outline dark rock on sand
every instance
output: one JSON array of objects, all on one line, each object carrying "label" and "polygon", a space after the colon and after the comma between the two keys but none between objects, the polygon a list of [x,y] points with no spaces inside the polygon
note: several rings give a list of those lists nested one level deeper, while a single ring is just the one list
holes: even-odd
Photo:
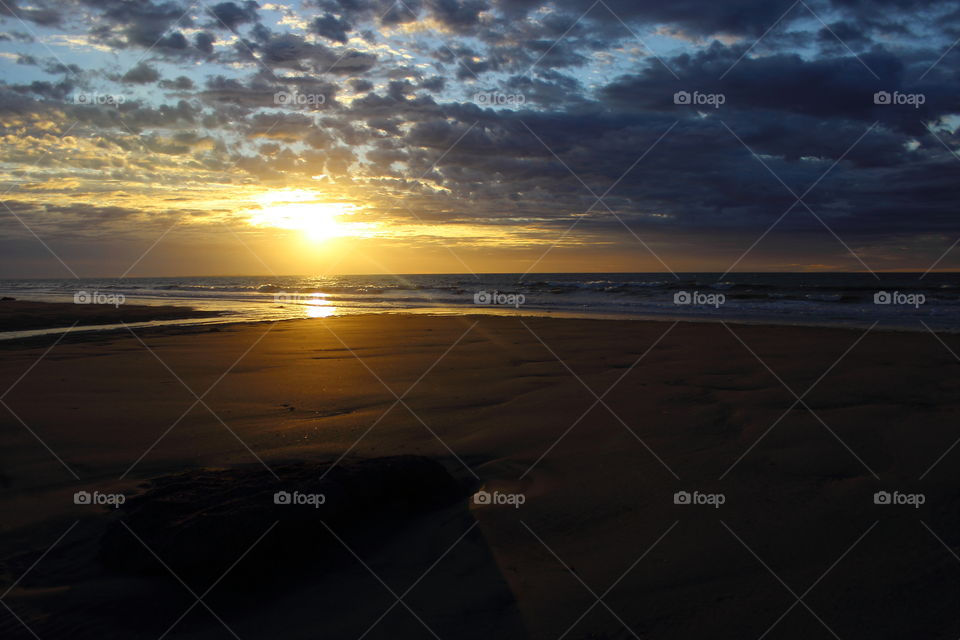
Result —
[{"label": "dark rock on sand", "polygon": [[292,463],[273,467],[280,481],[261,465],[217,470],[203,469],[154,479],[144,493],[126,500],[102,537],[99,558],[109,570],[143,575],[168,573],[144,545],[181,577],[209,582],[223,574],[265,532],[275,525],[231,575],[250,575],[250,571],[287,571],[319,561],[344,549],[329,533],[327,525],[341,536],[351,532],[384,537],[415,515],[446,506],[470,492],[437,462],[420,456],[397,456],[339,463],[322,478],[330,463]]}]

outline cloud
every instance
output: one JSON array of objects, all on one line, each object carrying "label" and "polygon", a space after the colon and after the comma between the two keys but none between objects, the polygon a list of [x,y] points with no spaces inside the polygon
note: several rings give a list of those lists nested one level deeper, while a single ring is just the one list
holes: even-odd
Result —
[{"label": "cloud", "polygon": [[[583,215],[577,229],[598,238],[627,233],[607,205],[634,231],[706,237],[713,232],[755,237],[796,201],[780,179],[797,194],[816,184],[805,200],[839,234],[866,241],[948,233],[958,193],[956,160],[943,146],[958,147],[960,77],[954,72],[960,49],[943,55],[958,36],[947,17],[957,10],[945,2],[809,0],[827,28],[800,5],[783,17],[786,7],[758,0],[649,2],[610,0],[605,5],[573,0],[420,0],[401,5],[387,0],[312,0],[306,8],[235,1],[195,7],[181,1],[82,0],[69,27],[58,17],[67,5],[39,0],[9,7],[27,20],[65,31],[56,53],[84,49],[84,65],[58,62],[13,31],[0,36],[12,56],[0,95],[5,147],[0,159],[38,177],[55,165],[56,179],[94,189],[91,173],[131,191],[175,192],[185,183],[313,188],[315,175],[334,180],[393,220],[414,221],[396,202],[409,202],[422,218],[451,224],[518,225],[533,238],[552,237]],[[783,220],[783,229],[805,235],[820,224],[800,206]],[[723,106],[676,104],[676,92],[724,96]],[[123,94],[122,104],[75,103],[78,94]],[[923,96],[922,103],[878,104],[876,93]],[[114,55],[129,63],[142,58],[132,69],[117,68]],[[63,194],[50,187],[50,205],[62,203]],[[782,16],[782,20],[754,47],[755,40]],[[478,100],[480,94],[511,100]]]},{"label": "cloud", "polygon": [[124,74],[121,79],[122,83],[133,84],[144,84],[157,82],[161,77],[158,71],[145,62],[141,62]]},{"label": "cloud", "polygon": [[182,91],[188,91],[194,89],[195,86],[193,81],[189,78],[185,76],[179,76],[172,80],[162,80],[160,83],[161,88]]},{"label": "cloud", "polygon": [[214,17],[216,22],[213,28],[224,28],[232,30],[245,23],[252,23],[258,21],[258,11],[259,7],[258,3],[253,0],[247,0],[240,4],[233,2],[222,2],[215,5],[210,9],[210,14]]},{"label": "cloud", "polygon": [[273,34],[259,47],[262,52],[264,62],[269,66],[300,71],[311,70],[323,73],[348,74],[360,74],[372,68],[377,61],[374,55],[351,50],[338,53],[323,45],[310,43],[300,36],[293,34]]},{"label": "cloud", "polygon": [[329,13],[325,13],[324,15],[315,19],[311,25],[311,30],[315,33],[331,40],[342,43],[346,43],[349,37],[349,33],[353,28],[350,23]]},{"label": "cloud", "polygon": [[41,26],[56,26],[61,24],[63,19],[62,13],[54,7],[46,6],[44,2],[32,3],[27,7],[21,7],[17,0],[8,0],[0,5],[0,15],[13,17],[27,22],[31,22]]}]

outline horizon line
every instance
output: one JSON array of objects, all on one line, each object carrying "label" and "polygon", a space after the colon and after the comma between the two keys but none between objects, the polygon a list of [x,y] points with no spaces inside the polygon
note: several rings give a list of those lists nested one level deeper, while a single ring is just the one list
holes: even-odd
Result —
[{"label": "horizon line", "polygon": [[[35,276],[4,277],[0,280],[64,280],[107,279],[124,280],[162,278],[310,278],[372,276],[463,276],[468,277],[491,276],[518,276],[522,279],[528,276],[543,275],[679,275],[719,274],[728,276],[743,275],[785,275],[849,275],[858,274],[871,275],[870,271],[862,270],[770,271],[743,271],[732,273],[717,271],[700,270],[695,271],[548,271],[523,273],[519,272],[409,272],[405,273],[391,272],[369,273],[306,274],[214,274],[121,276],[113,275],[90,275],[77,277]],[[960,274],[960,269],[949,269],[928,271],[908,269],[890,269],[888,270],[874,270],[875,273],[904,274]]]}]

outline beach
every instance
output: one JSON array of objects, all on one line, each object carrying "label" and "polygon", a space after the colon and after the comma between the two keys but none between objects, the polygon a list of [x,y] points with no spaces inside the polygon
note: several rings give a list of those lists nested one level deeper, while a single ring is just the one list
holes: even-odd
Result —
[{"label": "beach", "polygon": [[127,305],[119,301],[115,304],[80,304],[69,302],[40,302],[29,300],[18,300],[11,297],[0,300],[0,333],[38,331],[46,329],[67,328],[74,326],[88,327],[94,325],[115,325],[122,322],[135,323],[194,320],[212,318],[220,315],[217,311],[199,310],[187,306],[165,305]]},{"label": "beach", "polygon": [[297,2],[150,0],[0,1],[0,576],[0,640],[960,640],[960,181],[960,6],[957,1],[648,2],[623,0],[332,0]]},{"label": "beach", "polygon": [[[173,625],[169,638],[308,638],[409,637],[472,638],[734,638],[893,637],[956,638],[960,625],[953,614],[960,591],[960,482],[955,473],[959,395],[960,339],[950,334],[689,322],[383,314],[304,320],[57,336],[3,347],[0,464],[3,485],[2,574],[12,589],[2,600],[15,613],[0,622],[4,638],[32,637],[17,616],[42,638],[157,638]],[[329,537],[318,523],[317,543],[301,550],[305,559],[331,553],[330,562],[280,564],[237,585],[225,580],[197,605],[205,590],[171,575],[128,575],[107,571],[96,561],[100,535],[122,509],[73,502],[77,490],[134,496],[149,480],[198,469],[270,469],[294,461],[328,466],[403,454],[438,461],[464,494],[395,524],[369,515],[350,536]],[[270,551],[271,522],[254,520],[238,534]]]}]

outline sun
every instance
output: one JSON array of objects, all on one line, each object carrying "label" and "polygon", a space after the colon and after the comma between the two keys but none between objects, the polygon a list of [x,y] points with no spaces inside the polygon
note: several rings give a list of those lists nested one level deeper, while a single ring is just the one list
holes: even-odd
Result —
[{"label": "sun", "polygon": [[370,224],[351,222],[342,218],[355,214],[357,207],[350,203],[322,201],[318,195],[310,191],[301,189],[286,189],[264,193],[254,198],[260,208],[250,210],[250,225],[301,231],[305,237],[314,242],[320,242],[339,237],[364,235]]}]

